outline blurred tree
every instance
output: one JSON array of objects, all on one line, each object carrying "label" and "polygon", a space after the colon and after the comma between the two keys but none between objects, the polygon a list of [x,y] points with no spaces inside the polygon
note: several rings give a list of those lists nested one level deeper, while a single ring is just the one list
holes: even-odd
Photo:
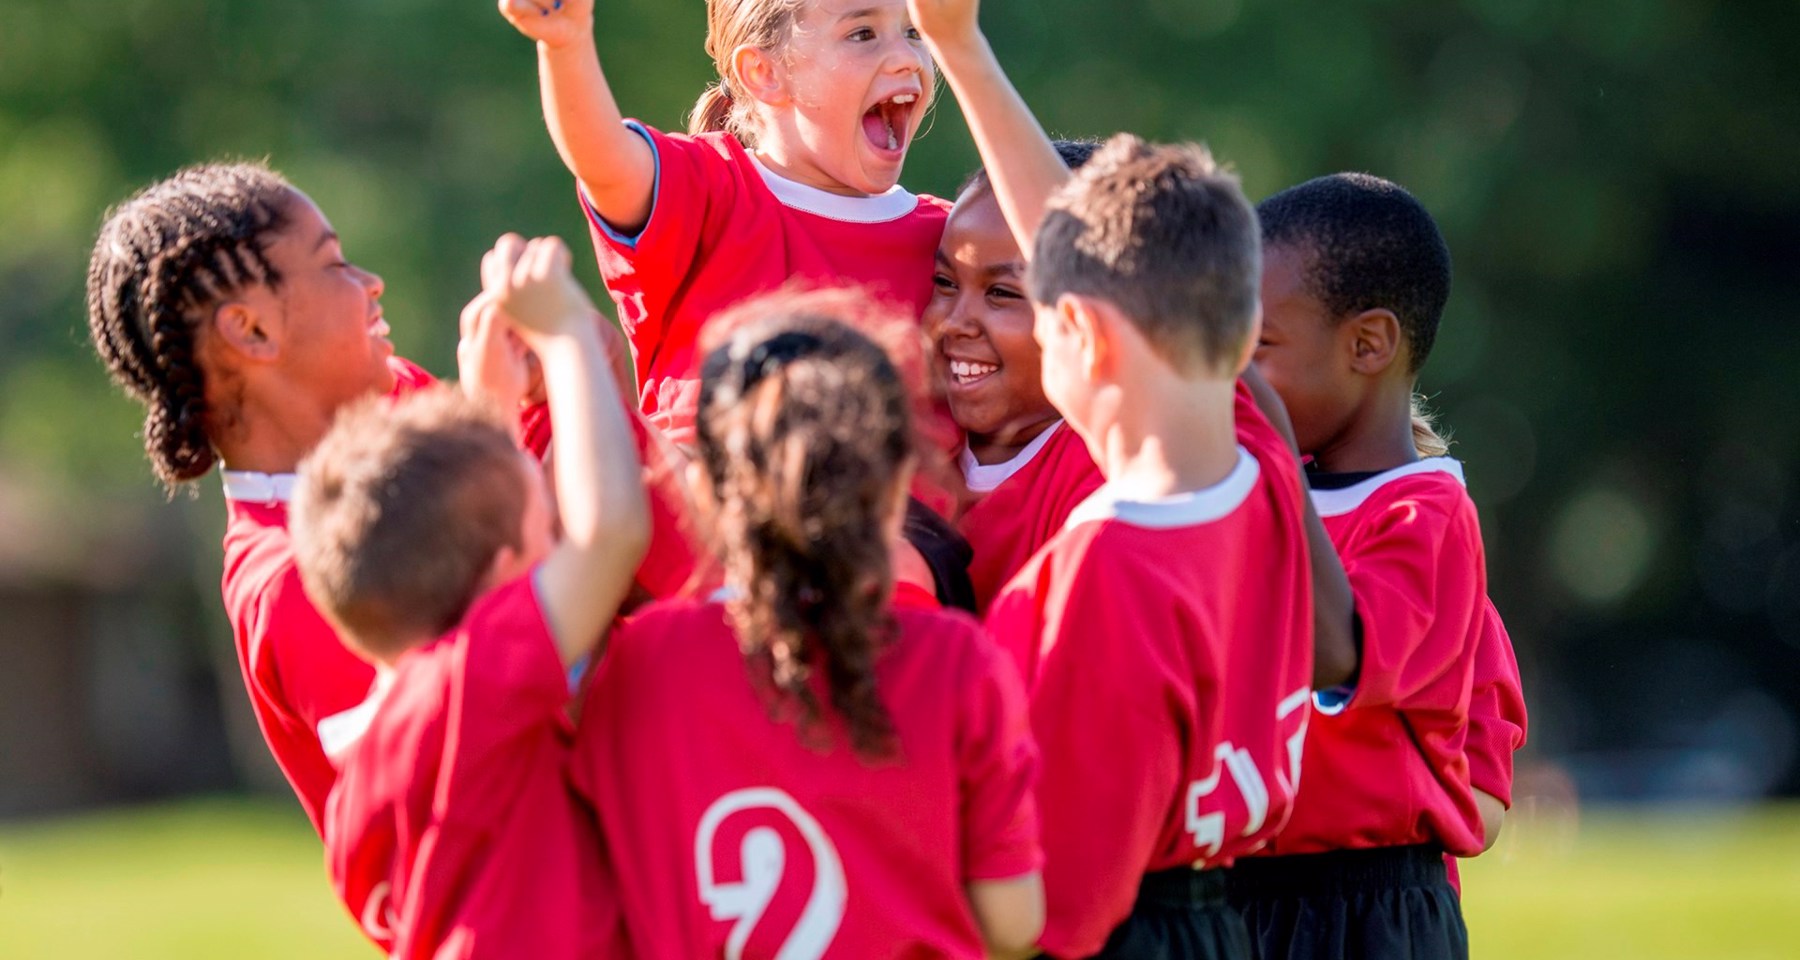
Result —
[{"label": "blurred tree", "polygon": [[[1206,139],[1241,171],[1253,197],[1335,169],[1366,169],[1405,183],[1439,216],[1457,259],[1456,288],[1440,345],[1422,381],[1454,430],[1487,524],[1494,594],[1515,631],[1537,713],[1536,744],[1551,755],[1639,746],[1725,758],[1756,788],[1800,789],[1793,757],[1800,688],[1800,419],[1792,396],[1800,352],[1790,313],[1800,221],[1800,108],[1794,8],[1774,2],[1470,0],[1113,0],[989,0],[983,19],[1003,60],[1048,126],[1060,133]],[[388,279],[387,310],[403,352],[447,373],[457,308],[475,289],[477,256],[504,229],[578,236],[586,230],[538,114],[532,50],[484,1],[268,4],[219,0],[6,1],[0,21],[0,484],[38,489],[79,528],[83,501],[99,496],[152,507],[159,498],[129,436],[136,414],[108,388],[84,341],[81,286],[88,245],[106,207],[183,164],[226,156],[266,156],[321,203],[354,258]],[[701,0],[621,0],[599,8],[599,45],[626,112],[674,129],[709,77]],[[909,186],[947,192],[975,162],[960,116],[946,99],[908,166]]]}]

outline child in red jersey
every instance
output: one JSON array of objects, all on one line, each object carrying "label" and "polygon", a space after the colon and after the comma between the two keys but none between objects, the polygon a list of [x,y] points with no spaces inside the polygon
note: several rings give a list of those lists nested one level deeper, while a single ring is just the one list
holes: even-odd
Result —
[{"label": "child in red jersey", "polygon": [[650,607],[617,632],[586,696],[571,777],[593,805],[624,884],[620,892],[635,950],[646,958],[740,957],[839,958],[914,956],[973,958],[1030,944],[1042,921],[1037,823],[1031,798],[1036,762],[1016,670],[973,619],[896,596],[890,554],[899,537],[912,463],[907,392],[889,357],[834,310],[831,296],[787,294],[746,305],[741,315],[760,319],[735,328],[704,362],[693,483],[714,532],[727,586],[709,602],[671,602]]},{"label": "child in red jersey", "polygon": [[328,867],[343,901],[368,934],[394,957],[603,957],[617,955],[618,922],[592,825],[566,788],[568,669],[592,650],[629,587],[650,532],[645,501],[631,438],[587,299],[570,275],[568,250],[558,241],[505,237],[484,262],[484,285],[540,359],[559,428],[555,442],[556,522],[537,465],[516,449],[497,409],[443,390],[419,395],[389,408],[369,403],[345,412],[303,466],[294,504],[293,544],[305,589],[353,649],[377,665],[376,687],[361,708],[336,720],[328,736],[341,771],[328,803],[325,824]]},{"label": "child in red jersey", "polygon": [[1469,712],[1469,728],[1466,752],[1469,762],[1470,778],[1483,827],[1483,851],[1491,848],[1498,839],[1506,812],[1512,806],[1513,756],[1526,743],[1528,718],[1516,656],[1504,623],[1490,600],[1476,651]]},{"label": "child in red jersey", "polygon": [[347,262],[338,236],[312,200],[264,165],[234,164],[191,167],[145,189],[111,212],[92,251],[87,288],[90,337],[113,379],[146,408],[144,445],[157,475],[172,489],[221,467],[228,512],[222,592],[253,713],[274,757],[316,827],[335,775],[320,746],[316,725],[365,698],[374,673],[344,647],[302,592],[286,528],[295,466],[326,431],[338,408],[363,396],[411,391],[433,381],[427,372],[394,356],[380,304],[382,278]]},{"label": "child in red jersey", "polygon": [[780,288],[795,279],[856,285],[917,315],[929,297],[929,269],[948,205],[897,186],[905,155],[927,111],[934,85],[934,69],[909,21],[904,0],[709,0],[708,48],[721,79],[700,99],[685,137],[624,120],[601,68],[594,42],[594,0],[501,0],[501,11],[519,31],[537,42],[545,115],[558,151],[577,180],[599,254],[600,269],[634,348],[642,410],[679,445],[690,445],[697,399],[700,328],[709,317],[751,295]]},{"label": "child in red jersey", "polygon": [[1263,856],[1239,862],[1232,892],[1263,958],[1467,957],[1467,933],[1442,854],[1475,855],[1487,842],[1466,755],[1473,676],[1484,635],[1492,634],[1480,527],[1458,461],[1417,455],[1412,397],[1418,373],[1430,351],[1450,289],[1450,255],[1429,213],[1399,186],[1364,174],[1339,174],[1292,187],[1263,202],[1265,323],[1255,362],[1289,408],[1301,451],[1313,457],[1308,474],[1314,505],[1323,518],[1353,586],[1355,627],[1361,642],[1360,672],[1343,696],[1322,697],[1304,746],[1305,777],[1289,823]]},{"label": "child in red jersey", "polygon": [[[978,611],[982,611],[1034,553],[1059,530],[1075,507],[1101,485],[1104,479],[1083,441],[1045,397],[1039,371],[1039,348],[1032,334],[1032,312],[1024,291],[1025,260],[1002,215],[985,171],[977,173],[959,195],[938,250],[933,297],[925,312],[925,324],[952,417],[966,437],[958,458],[970,499],[957,518],[957,526],[973,549],[969,566]],[[1070,168],[1078,168],[1094,153],[1097,143],[1059,141],[1057,150]]]}]

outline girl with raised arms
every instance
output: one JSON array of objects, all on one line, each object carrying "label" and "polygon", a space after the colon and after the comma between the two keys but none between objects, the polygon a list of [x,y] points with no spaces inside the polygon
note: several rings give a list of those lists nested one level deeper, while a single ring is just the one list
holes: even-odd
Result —
[{"label": "girl with raised arms", "polygon": [[501,0],[500,11],[520,32],[537,42],[544,115],[558,151],[577,181],[599,255],[599,267],[633,347],[642,410],[679,445],[689,445],[698,401],[698,333],[706,319],[746,298],[799,280],[862,287],[873,297],[918,315],[930,295],[931,263],[949,205],[898,187],[903,162],[932,97],[936,74],[902,0],[709,0],[707,49],[721,78],[701,96],[685,135],[666,133],[623,117],[602,69],[595,42],[593,0]]}]

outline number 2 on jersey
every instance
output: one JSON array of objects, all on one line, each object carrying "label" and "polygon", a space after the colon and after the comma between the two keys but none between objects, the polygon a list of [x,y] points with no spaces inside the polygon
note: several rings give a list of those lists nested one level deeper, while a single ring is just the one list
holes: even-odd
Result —
[{"label": "number 2 on jersey", "polygon": [[[726,941],[727,960],[768,957],[772,960],[819,960],[832,942],[843,919],[848,887],[840,857],[819,823],[787,793],[771,786],[736,790],[715,801],[702,816],[695,839],[696,872],[700,897],[716,921],[735,921]],[[811,884],[790,929],[774,944],[770,942],[780,930],[763,930],[765,918],[778,925],[784,917],[770,915],[770,906],[794,900],[793,884],[810,872]]]},{"label": "number 2 on jersey", "polygon": [[[1190,783],[1184,805],[1186,828],[1194,843],[1203,853],[1202,860],[1218,856],[1225,843],[1227,818],[1221,801],[1207,802],[1216,792],[1224,775],[1228,772],[1244,803],[1247,818],[1239,836],[1251,837],[1264,827],[1271,805],[1269,786],[1251,754],[1227,740],[1217,745],[1214,753],[1216,764],[1210,776]],[[1288,770],[1277,769],[1277,787],[1287,799],[1297,790],[1306,716],[1299,708],[1310,701],[1311,690],[1301,689],[1281,702],[1277,710],[1277,724],[1299,713],[1298,729],[1286,740]]]}]

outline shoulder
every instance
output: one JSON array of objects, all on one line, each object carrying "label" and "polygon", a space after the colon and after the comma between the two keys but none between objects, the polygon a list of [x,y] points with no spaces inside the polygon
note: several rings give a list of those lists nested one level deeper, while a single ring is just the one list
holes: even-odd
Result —
[{"label": "shoulder", "polygon": [[1351,518],[1361,522],[1372,522],[1386,515],[1411,524],[1431,519],[1445,525],[1476,522],[1475,506],[1466,489],[1462,465],[1448,456],[1424,459],[1383,473],[1343,489],[1311,491],[1311,496],[1316,510],[1322,518]]}]

